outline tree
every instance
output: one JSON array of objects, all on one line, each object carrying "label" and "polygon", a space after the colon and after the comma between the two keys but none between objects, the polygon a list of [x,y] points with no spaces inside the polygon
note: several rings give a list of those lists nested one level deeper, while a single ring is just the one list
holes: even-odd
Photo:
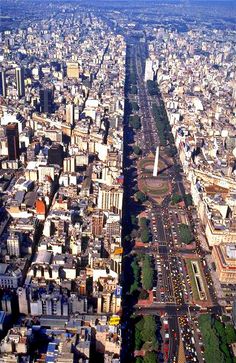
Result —
[{"label": "tree", "polygon": [[137,103],[138,102],[131,102],[130,105],[132,111],[139,111],[139,107]]},{"label": "tree", "polygon": [[186,244],[188,244],[192,242],[193,240],[193,236],[190,229],[188,225],[184,224],[180,224],[179,226],[179,230],[181,241]]},{"label": "tree", "polygon": [[130,126],[137,130],[138,129],[142,128],[141,127],[140,117],[137,115],[131,115],[129,118],[129,122]]},{"label": "tree", "polygon": [[137,226],[138,221],[136,216],[135,215],[131,215],[131,223],[133,226]]},{"label": "tree", "polygon": [[170,146],[168,149],[168,154],[170,157],[174,157],[177,153],[177,148],[174,146]]},{"label": "tree", "polygon": [[185,194],[184,199],[186,206],[192,206],[193,204],[193,200],[191,194]]},{"label": "tree", "polygon": [[227,324],[225,328],[225,332],[226,336],[227,344],[229,344],[229,345],[235,342],[236,342],[236,332],[233,326],[234,325],[228,324]]},{"label": "tree", "polygon": [[135,258],[133,262],[132,261],[131,266],[133,271],[134,281],[135,281],[139,282],[140,276],[140,272],[141,270],[136,258]]},{"label": "tree", "polygon": [[145,355],[144,359],[144,363],[158,363],[157,353],[153,351],[151,352],[147,352]]},{"label": "tree", "polygon": [[137,191],[139,192],[135,193],[135,196],[138,201],[142,203],[146,201],[147,199],[146,195],[142,192],[141,191]]},{"label": "tree", "polygon": [[147,84],[148,91],[151,96],[158,95],[158,90],[157,83],[155,81],[149,80],[148,79]]},{"label": "tree", "polygon": [[144,244],[145,243],[149,242],[150,238],[149,230],[146,228],[142,230],[141,233],[141,240]]},{"label": "tree", "polygon": [[172,204],[176,204],[182,201],[182,196],[178,194],[173,194],[171,198],[171,200]]},{"label": "tree", "polygon": [[142,332],[144,324],[144,319],[142,318],[137,322],[136,322],[134,331],[135,333],[135,349],[137,350],[141,349],[142,345],[143,345]]},{"label": "tree", "polygon": [[149,294],[146,290],[142,289],[141,290],[139,294],[139,299],[144,300],[148,299],[149,298]]},{"label": "tree", "polygon": [[139,223],[141,228],[146,228],[148,226],[149,222],[149,221],[146,217],[142,217],[139,219]]},{"label": "tree", "polygon": [[140,331],[135,329],[135,350],[140,350],[142,347],[143,343],[141,333]]},{"label": "tree", "polygon": [[130,294],[131,294],[135,293],[138,289],[139,288],[138,284],[139,283],[135,280],[131,286],[130,287]]},{"label": "tree", "polygon": [[144,318],[143,330],[141,331],[141,335],[144,342],[148,342],[151,343],[152,347],[156,348],[155,347],[157,341],[156,337],[157,325],[155,319],[155,317],[153,316],[147,315],[149,316],[144,316]]},{"label": "tree", "polygon": [[144,289],[146,290],[150,290],[153,286],[153,269],[151,266],[151,262],[149,256],[144,255],[146,256],[145,257],[143,261],[142,268],[142,284]]},{"label": "tree", "polygon": [[133,85],[132,85],[130,89],[130,93],[133,94],[137,94],[138,91],[137,86]]},{"label": "tree", "polygon": [[141,155],[142,152],[139,146],[135,145],[133,147],[133,152],[137,155]]}]

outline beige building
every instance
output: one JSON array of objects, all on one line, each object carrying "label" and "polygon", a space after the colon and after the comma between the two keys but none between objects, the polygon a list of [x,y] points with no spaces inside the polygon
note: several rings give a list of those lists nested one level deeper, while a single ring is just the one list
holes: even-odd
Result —
[{"label": "beige building", "polygon": [[213,220],[209,219],[207,222],[205,231],[209,246],[219,245],[219,244],[223,243],[225,244],[230,243],[234,243],[236,240],[236,231],[233,229],[229,228],[226,226],[223,228],[218,228],[217,224],[215,224]]},{"label": "beige building", "polygon": [[236,284],[236,248],[235,244],[231,244],[233,245],[223,245],[215,246],[213,247],[212,256],[216,266],[216,271],[218,275],[219,279],[220,282],[226,284]]},{"label": "beige building", "polygon": [[71,63],[67,63],[67,77],[70,78],[79,78],[79,64],[76,62],[69,62]]},{"label": "beige building", "polygon": [[103,186],[99,188],[98,203],[98,209],[101,209],[105,211],[111,211],[120,215],[121,215],[122,211],[123,191],[124,190],[120,187],[108,187],[104,185]]}]

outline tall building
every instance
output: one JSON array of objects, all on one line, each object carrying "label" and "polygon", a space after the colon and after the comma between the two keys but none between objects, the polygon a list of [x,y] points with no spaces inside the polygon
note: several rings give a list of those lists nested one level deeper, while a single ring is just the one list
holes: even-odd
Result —
[{"label": "tall building", "polygon": [[10,160],[14,160],[19,159],[19,139],[18,124],[16,123],[9,123],[6,128],[6,132],[8,147],[8,159]]},{"label": "tall building", "polygon": [[7,239],[7,250],[9,255],[12,256],[20,257],[20,243],[19,236],[14,234],[11,234]]},{"label": "tall building", "polygon": [[16,79],[17,93],[18,97],[23,97],[25,94],[24,76],[24,68],[18,67],[16,69]]},{"label": "tall building", "polygon": [[1,71],[0,72],[0,95],[4,97],[6,97],[6,78],[5,71],[3,70]]},{"label": "tall building", "polygon": [[72,104],[67,104],[66,107],[66,122],[71,125],[75,124],[74,123],[74,105]]},{"label": "tall building", "polygon": [[53,99],[54,101],[53,90],[51,89],[42,89],[44,90],[40,90],[40,106],[41,112],[46,113],[52,113],[53,111]]},{"label": "tall building", "polygon": [[145,77],[144,75],[145,81],[152,80],[153,80],[154,76],[153,67],[153,63],[151,59],[146,59],[145,68]]},{"label": "tall building", "polygon": [[61,144],[53,144],[49,150],[48,151],[48,164],[58,165],[62,166],[63,164],[63,148]]},{"label": "tall building", "polygon": [[69,62],[71,63],[67,63],[67,77],[70,78],[79,78],[79,64],[76,62]]},{"label": "tall building", "polygon": [[98,209],[100,209],[106,211],[111,211],[120,215],[121,215],[122,211],[123,191],[124,190],[120,187],[109,187],[105,185],[103,185],[99,188],[98,201]]},{"label": "tall building", "polygon": [[102,211],[98,211],[98,212],[93,214],[92,217],[92,233],[95,237],[100,236],[102,235],[103,231],[104,219],[104,215]]}]

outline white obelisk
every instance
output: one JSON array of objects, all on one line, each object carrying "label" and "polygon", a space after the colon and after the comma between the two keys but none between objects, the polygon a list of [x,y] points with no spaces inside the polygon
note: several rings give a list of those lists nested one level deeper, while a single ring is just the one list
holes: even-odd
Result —
[{"label": "white obelisk", "polygon": [[159,154],[159,145],[158,147],[157,145],[155,158],[153,172],[153,176],[156,177],[158,172],[158,168]]}]

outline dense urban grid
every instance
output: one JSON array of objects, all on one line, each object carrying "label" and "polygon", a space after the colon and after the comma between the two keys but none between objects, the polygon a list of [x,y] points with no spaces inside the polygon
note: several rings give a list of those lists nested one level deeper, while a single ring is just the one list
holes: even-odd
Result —
[{"label": "dense urban grid", "polygon": [[236,362],[236,71],[236,42],[235,7],[228,3],[166,1],[157,3],[153,1],[74,1],[30,2],[12,0],[2,5],[0,32],[0,342],[0,363],[84,363],[89,362],[124,363],[232,363]]}]

